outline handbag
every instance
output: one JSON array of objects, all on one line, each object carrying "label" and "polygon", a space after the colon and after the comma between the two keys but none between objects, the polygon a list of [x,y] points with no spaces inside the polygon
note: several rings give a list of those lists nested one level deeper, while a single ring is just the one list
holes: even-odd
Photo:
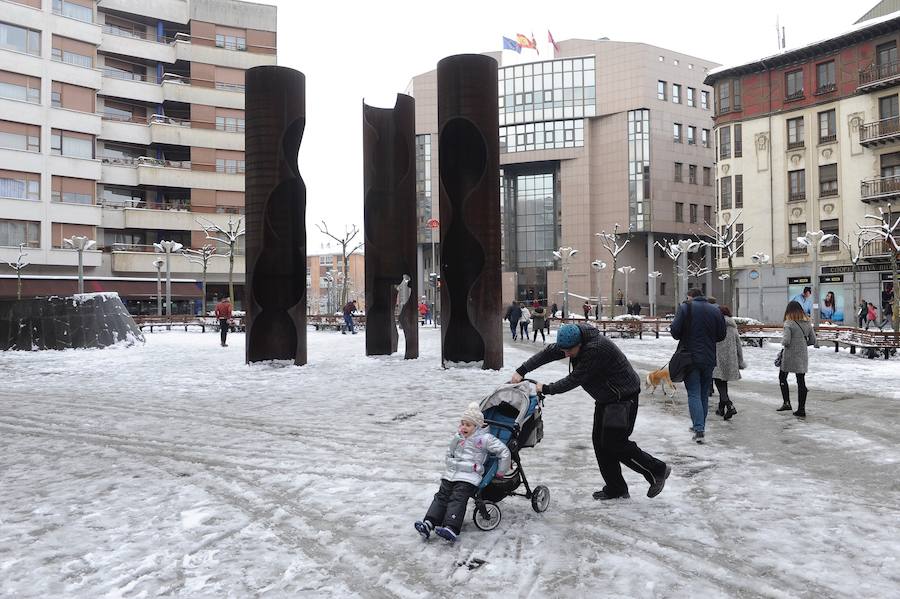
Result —
[{"label": "handbag", "polygon": [[689,334],[692,317],[692,306],[688,301],[686,310],[687,312],[683,329],[685,334],[679,342],[675,352],[670,359],[668,364],[670,379],[673,382],[683,382],[688,372],[693,365],[692,356],[685,342],[686,335]]},{"label": "handbag", "polygon": [[774,364],[776,367],[780,367],[782,365],[784,348],[783,350],[783,347],[778,353],[775,359]]},{"label": "handbag", "polygon": [[602,426],[605,429],[627,429],[630,427],[632,399],[609,404],[604,407]]}]

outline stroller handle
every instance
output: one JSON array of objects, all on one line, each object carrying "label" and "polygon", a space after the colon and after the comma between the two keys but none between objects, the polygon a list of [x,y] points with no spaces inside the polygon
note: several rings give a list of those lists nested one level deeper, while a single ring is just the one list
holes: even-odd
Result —
[{"label": "stroller handle", "polygon": [[524,378],[523,380],[531,383],[535,385],[536,397],[537,395],[538,399],[542,406],[545,398],[545,395],[541,392],[537,390],[536,385],[537,387],[537,383],[538,382],[533,379],[529,378]]}]

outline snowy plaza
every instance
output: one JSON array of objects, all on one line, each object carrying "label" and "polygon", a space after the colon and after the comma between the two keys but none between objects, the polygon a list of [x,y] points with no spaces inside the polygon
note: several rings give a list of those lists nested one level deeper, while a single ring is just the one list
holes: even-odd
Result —
[{"label": "snowy plaza", "polygon": [[[593,402],[581,389],[546,399],[543,442],[521,454],[530,482],[550,487],[550,509],[538,515],[524,498],[505,498],[501,525],[491,533],[475,529],[469,512],[459,543],[423,542],[411,524],[422,516],[438,484],[445,447],[466,404],[489,393],[541,344],[506,342],[503,372],[440,367],[439,329],[420,329],[421,358],[364,357],[364,336],[309,331],[309,366],[296,367],[278,363],[244,364],[244,335],[234,334],[222,349],[215,334],[178,331],[148,333],[145,346],[54,352],[0,353],[0,472],[0,597],[449,597],[472,596],[559,597],[896,597],[900,583],[900,507],[897,360],[870,360],[827,345],[811,350],[807,420],[774,411],[780,402],[773,360],[778,347],[744,348],[748,367],[731,392],[739,413],[728,423],[710,413],[706,446],[691,442],[684,389],[680,384],[675,408],[644,392],[633,438],[644,448],[674,467],[663,494],[648,500],[645,481],[626,468],[632,499],[598,502],[590,494],[602,486],[590,439]],[[667,337],[617,340],[641,375],[664,364],[676,342]],[[532,373],[542,383],[563,377],[568,368],[563,360]]]}]

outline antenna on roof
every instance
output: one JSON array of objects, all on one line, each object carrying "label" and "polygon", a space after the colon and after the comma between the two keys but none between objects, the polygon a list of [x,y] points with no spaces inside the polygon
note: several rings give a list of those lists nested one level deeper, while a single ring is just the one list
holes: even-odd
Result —
[{"label": "antenna on roof", "polygon": [[782,29],[779,20],[779,16],[776,16],[776,42],[780,52],[782,48]]},{"label": "antenna on roof", "polygon": [[781,45],[782,49],[786,49],[785,32],[785,28],[786,27],[782,26],[781,35]]}]

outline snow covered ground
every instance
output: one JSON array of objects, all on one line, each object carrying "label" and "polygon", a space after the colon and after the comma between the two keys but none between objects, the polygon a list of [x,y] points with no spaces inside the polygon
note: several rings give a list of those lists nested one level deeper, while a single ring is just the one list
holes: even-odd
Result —
[{"label": "snow covered ground", "polygon": [[[626,468],[633,499],[599,503],[589,495],[602,485],[590,444],[592,402],[580,389],[546,401],[544,442],[522,454],[529,481],[551,488],[550,510],[537,515],[523,498],[507,498],[499,530],[482,533],[468,520],[459,544],[423,543],[413,529],[436,489],[446,444],[465,405],[504,381],[536,346],[507,341],[504,372],[439,368],[439,331],[427,327],[421,332],[422,358],[364,357],[364,337],[309,331],[309,366],[299,368],[278,364],[243,365],[243,335],[231,335],[229,348],[219,348],[216,333],[155,332],[141,348],[0,354],[0,596],[21,598],[102,597],[645,597],[897,597],[900,584],[900,433],[898,429],[900,360],[870,360],[826,347],[812,351],[807,421],[773,411],[780,403],[773,360],[777,347],[745,348],[749,368],[731,393],[740,412],[728,423],[711,415],[704,447],[691,442],[683,388],[673,409],[658,397],[643,396],[634,439],[646,450],[672,464],[674,472],[661,496],[645,498],[646,482]],[[675,347],[671,338],[620,341],[640,373],[663,364]],[[567,372],[561,361],[535,372],[538,381],[554,380]]]}]

